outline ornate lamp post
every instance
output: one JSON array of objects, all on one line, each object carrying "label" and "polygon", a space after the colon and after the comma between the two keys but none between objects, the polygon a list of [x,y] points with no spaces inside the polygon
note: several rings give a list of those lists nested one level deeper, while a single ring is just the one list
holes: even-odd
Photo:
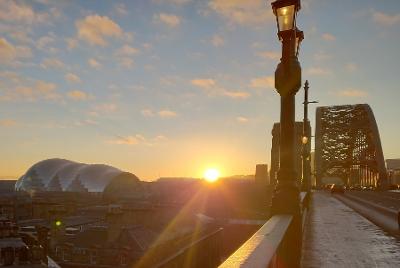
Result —
[{"label": "ornate lamp post", "polygon": [[288,251],[291,252],[288,267],[299,267],[300,263],[302,235],[301,224],[301,213],[299,193],[299,188],[295,166],[295,158],[296,154],[295,145],[295,95],[301,86],[301,68],[297,57],[300,44],[304,36],[302,32],[297,29],[296,22],[297,12],[301,9],[300,0],[277,0],[271,4],[276,17],[278,29],[278,35],[279,39],[282,43],[282,56],[281,61],[278,65],[275,74],[275,87],[281,98],[280,129],[280,165],[277,178],[277,184],[272,198],[271,211],[271,215],[282,214],[289,214],[293,215],[293,220],[291,228],[288,234],[290,242]]}]

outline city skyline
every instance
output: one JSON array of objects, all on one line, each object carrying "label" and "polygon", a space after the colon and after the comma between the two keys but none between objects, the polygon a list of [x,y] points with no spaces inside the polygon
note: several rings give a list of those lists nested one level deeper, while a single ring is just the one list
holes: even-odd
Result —
[{"label": "city skyline", "polygon": [[[269,1],[254,0],[248,1],[209,0],[96,1],[96,6],[85,1],[1,1],[0,6],[0,86],[0,135],[3,152],[0,163],[0,176],[19,177],[33,164],[44,159],[57,157],[88,163],[103,163],[131,172],[144,180],[175,176],[200,177],[207,168],[218,168],[223,176],[238,174],[254,174],[256,163],[270,163],[271,133],[273,123],[279,121],[279,97],[274,88],[274,71],[280,57],[280,43],[275,39],[276,25]],[[304,80],[310,80],[310,100],[318,100],[320,106],[362,103],[370,104],[377,119],[385,158],[399,158],[400,145],[396,138],[399,91],[397,72],[400,60],[397,45],[400,40],[400,3],[394,0],[382,2],[357,0],[343,2],[303,0],[303,13],[297,24],[307,33],[300,54]],[[302,120],[302,92],[298,92],[296,103],[296,120]],[[312,106],[310,116],[313,127],[315,114]]]}]

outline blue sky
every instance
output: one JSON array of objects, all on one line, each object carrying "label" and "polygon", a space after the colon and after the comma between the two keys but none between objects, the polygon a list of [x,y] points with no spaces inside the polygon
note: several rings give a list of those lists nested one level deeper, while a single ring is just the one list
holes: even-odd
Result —
[{"label": "blue sky", "polygon": [[[207,167],[218,167],[223,175],[254,173],[256,163],[270,163],[271,124],[279,119],[279,97],[273,87],[273,75],[280,56],[280,44],[276,37],[276,27],[269,1],[208,0],[59,1],[0,1],[0,144],[2,151],[0,162],[0,177],[18,177],[36,161],[56,157],[91,163],[106,163],[134,173],[142,179],[151,180],[161,176],[200,176]],[[299,57],[303,72],[303,80],[309,79],[311,97],[324,105],[364,103],[370,104],[376,116],[386,159],[400,157],[399,128],[398,122],[400,94],[398,84],[399,79],[400,7],[398,0],[375,1],[371,0],[334,1],[322,0],[303,0],[298,22],[305,35]],[[297,119],[302,119],[301,92],[297,96]],[[314,121],[314,109],[310,117]]]}]

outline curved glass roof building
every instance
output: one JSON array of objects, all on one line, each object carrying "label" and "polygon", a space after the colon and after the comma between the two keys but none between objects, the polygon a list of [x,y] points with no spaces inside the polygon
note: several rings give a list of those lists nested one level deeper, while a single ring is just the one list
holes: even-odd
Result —
[{"label": "curved glass roof building", "polygon": [[16,181],[15,188],[18,191],[58,191],[79,192],[94,192],[103,193],[103,195],[113,195],[122,197],[134,192],[140,188],[140,180],[132,173],[122,171],[114,167],[101,164],[89,164],[79,163],[63,159],[48,159],[35,164],[21,177]]}]

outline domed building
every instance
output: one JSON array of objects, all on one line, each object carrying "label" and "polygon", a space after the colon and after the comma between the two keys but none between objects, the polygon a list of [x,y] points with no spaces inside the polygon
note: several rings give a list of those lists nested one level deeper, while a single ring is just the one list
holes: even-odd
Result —
[{"label": "domed building", "polygon": [[122,171],[114,167],[101,164],[89,164],[79,163],[63,159],[48,159],[35,164],[21,177],[16,181],[15,188],[17,191],[38,192],[48,191],[49,192],[55,191],[76,192],[87,192],[102,193],[105,198],[117,197],[120,198],[139,198],[144,194],[141,190],[142,186],[139,179],[132,173]]}]

